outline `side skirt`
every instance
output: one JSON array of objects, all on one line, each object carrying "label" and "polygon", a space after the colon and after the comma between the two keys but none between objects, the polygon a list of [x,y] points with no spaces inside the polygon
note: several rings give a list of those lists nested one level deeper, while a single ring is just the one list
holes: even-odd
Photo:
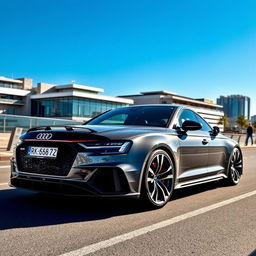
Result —
[{"label": "side skirt", "polygon": [[228,175],[226,175],[222,173],[223,174],[219,174],[215,175],[202,178],[192,180],[184,182],[181,182],[176,185],[174,189],[178,189],[182,188],[196,185],[210,182],[220,180],[228,177],[226,176]]}]

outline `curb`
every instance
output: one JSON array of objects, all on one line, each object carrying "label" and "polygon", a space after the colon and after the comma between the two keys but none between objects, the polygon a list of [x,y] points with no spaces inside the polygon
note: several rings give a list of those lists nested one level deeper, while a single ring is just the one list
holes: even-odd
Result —
[{"label": "curb", "polygon": [[0,152],[0,161],[9,161],[12,156],[13,156],[13,153],[11,152]]},{"label": "curb", "polygon": [[11,157],[0,157],[0,161],[2,162],[3,161],[10,161]]},{"label": "curb", "polygon": [[242,151],[243,150],[247,150],[256,149],[256,147],[255,146],[251,147],[253,146],[241,146]]}]

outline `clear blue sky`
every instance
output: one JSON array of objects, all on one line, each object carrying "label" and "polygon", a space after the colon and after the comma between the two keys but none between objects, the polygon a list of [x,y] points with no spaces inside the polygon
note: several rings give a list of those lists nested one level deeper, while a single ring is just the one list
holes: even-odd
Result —
[{"label": "clear blue sky", "polygon": [[250,96],[252,101],[252,114],[256,114],[256,0],[163,0],[159,1],[145,0],[23,0],[16,1],[10,0],[0,0],[1,8],[0,23],[1,27],[0,54],[0,75],[19,77],[30,77],[34,79],[34,83],[45,82],[61,84],[70,82],[74,79],[77,83],[104,88],[107,95],[133,94],[149,90],[169,90],[188,97],[205,97],[215,99],[220,95],[239,94]]}]

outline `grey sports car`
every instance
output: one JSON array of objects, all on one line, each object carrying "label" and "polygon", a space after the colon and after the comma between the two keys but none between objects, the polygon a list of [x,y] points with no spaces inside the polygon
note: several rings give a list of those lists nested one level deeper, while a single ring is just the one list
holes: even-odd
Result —
[{"label": "grey sports car", "polygon": [[21,142],[16,149],[16,155],[11,161],[11,173],[10,184],[15,187],[47,192],[86,196],[107,197],[133,197],[140,198],[153,207],[162,207],[168,202],[174,190],[185,187],[218,180],[225,179],[231,185],[238,184],[243,171],[243,162],[241,150],[237,142],[226,137],[219,133],[218,127],[211,127],[202,117],[190,109],[185,107],[173,105],[143,105],[117,109],[101,114],[84,125],[78,126],[51,127],[49,126],[32,128],[20,137]]}]

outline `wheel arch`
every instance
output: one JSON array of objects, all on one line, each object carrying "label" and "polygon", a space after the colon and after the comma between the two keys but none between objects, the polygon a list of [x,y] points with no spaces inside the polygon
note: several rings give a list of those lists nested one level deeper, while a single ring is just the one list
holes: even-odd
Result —
[{"label": "wheel arch", "polygon": [[232,149],[230,153],[229,158],[227,165],[227,175],[229,175],[230,169],[230,162],[232,155],[234,149],[237,148],[239,151],[242,157],[242,170],[240,174],[242,175],[243,173],[243,154],[241,148],[239,144],[236,144]]}]

